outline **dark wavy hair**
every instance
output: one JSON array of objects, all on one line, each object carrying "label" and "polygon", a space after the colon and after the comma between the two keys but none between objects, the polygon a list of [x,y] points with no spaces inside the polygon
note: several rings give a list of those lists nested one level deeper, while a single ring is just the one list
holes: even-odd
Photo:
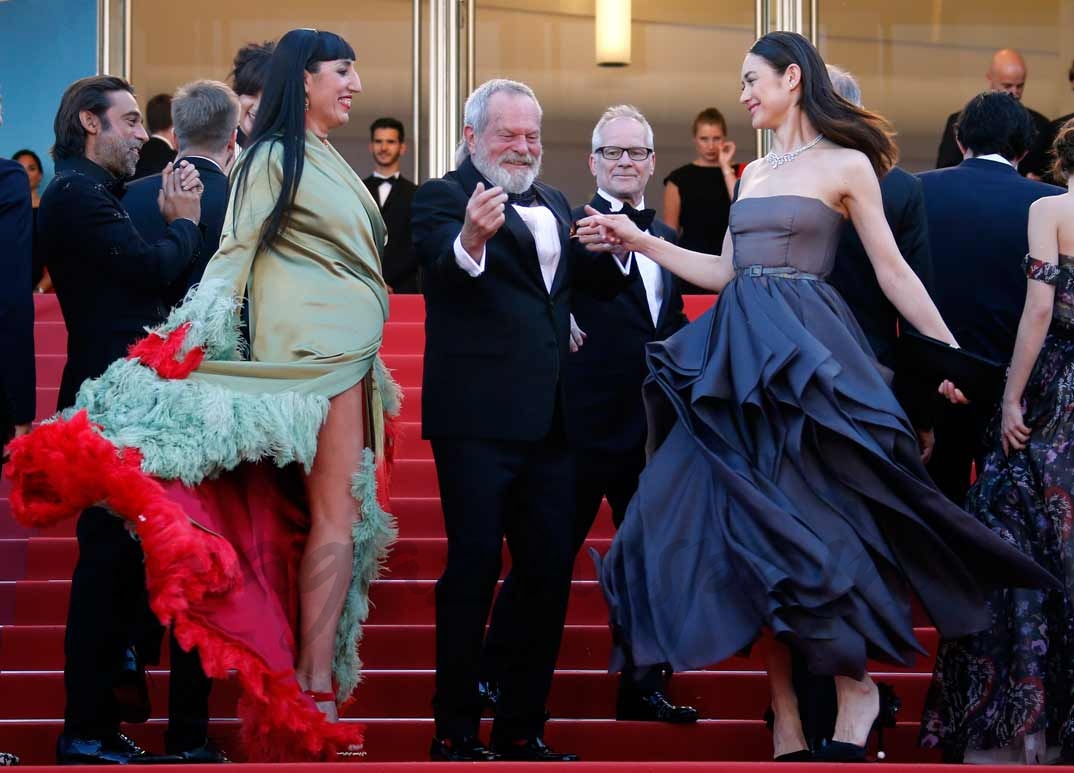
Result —
[{"label": "dark wavy hair", "polygon": [[270,250],[286,227],[303,171],[306,138],[305,107],[306,99],[304,73],[317,73],[322,62],[356,58],[354,50],[344,39],[334,33],[307,29],[296,29],[288,32],[279,40],[272,54],[256,119],[242,163],[235,182],[237,211],[245,193],[249,170],[260,152],[268,155],[276,144],[282,145],[283,154],[283,175],[281,188],[274,206],[262,228],[257,251]]},{"label": "dark wavy hair", "polygon": [[63,95],[54,121],[55,143],[52,149],[52,157],[56,160],[81,157],[85,154],[87,132],[81,124],[80,115],[81,111],[90,111],[100,119],[103,130],[108,130],[110,126],[105,114],[111,106],[111,92],[124,91],[134,94],[134,88],[125,80],[114,76],[104,75],[82,78],[69,85]]},{"label": "dark wavy hair", "polygon": [[970,99],[957,118],[954,128],[956,138],[962,147],[972,151],[975,156],[998,154],[1011,161],[1019,159],[1029,151],[1036,139],[1037,132],[1031,116],[1021,102],[1006,92],[986,91]]},{"label": "dark wavy hair", "polygon": [[748,52],[765,59],[781,76],[791,64],[798,65],[802,73],[800,106],[814,127],[829,140],[841,146],[858,150],[866,155],[878,176],[882,177],[897,161],[898,152],[892,138],[894,133],[889,122],[881,116],[850,103],[835,92],[824,62],[814,46],[800,34],[782,31],[764,34]]}]

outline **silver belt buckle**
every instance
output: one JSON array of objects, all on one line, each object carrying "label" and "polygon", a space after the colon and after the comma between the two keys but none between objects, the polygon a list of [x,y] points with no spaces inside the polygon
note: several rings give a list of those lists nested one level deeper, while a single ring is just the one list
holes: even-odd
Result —
[{"label": "silver belt buckle", "polygon": [[759,265],[749,265],[745,271],[747,276],[754,277],[761,277],[763,274],[763,267]]}]

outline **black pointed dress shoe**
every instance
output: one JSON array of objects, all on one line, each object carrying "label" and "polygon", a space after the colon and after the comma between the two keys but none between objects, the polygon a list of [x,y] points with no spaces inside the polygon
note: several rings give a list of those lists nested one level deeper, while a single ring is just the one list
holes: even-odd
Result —
[{"label": "black pointed dress shoe", "polygon": [[210,741],[207,741],[200,746],[187,750],[175,752],[171,752],[169,756],[175,756],[178,762],[188,764],[215,764],[230,763],[231,761],[224,753]]},{"label": "black pointed dress shoe", "polygon": [[617,702],[616,719],[623,721],[652,721],[679,724],[695,723],[698,719],[698,711],[692,706],[678,706],[671,703],[662,691],[643,692],[628,690],[620,690]]},{"label": "black pointed dress shoe", "polygon": [[442,739],[433,737],[429,755],[431,761],[460,762],[478,762],[499,760],[500,756],[486,748],[476,736],[453,739],[449,738]]},{"label": "black pointed dress shoe", "polygon": [[118,732],[101,738],[82,738],[64,734],[59,737],[56,751],[57,763],[62,765],[113,764],[119,765],[143,763],[149,755],[125,735]]},{"label": "black pointed dress shoe", "polygon": [[521,739],[514,741],[493,742],[493,751],[506,761],[533,762],[571,762],[579,760],[577,755],[569,753],[558,753],[551,750],[539,736],[531,739]]}]

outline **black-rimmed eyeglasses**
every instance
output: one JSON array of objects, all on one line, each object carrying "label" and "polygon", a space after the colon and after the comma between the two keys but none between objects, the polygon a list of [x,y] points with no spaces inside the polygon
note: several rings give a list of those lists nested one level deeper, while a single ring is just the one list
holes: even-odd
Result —
[{"label": "black-rimmed eyeglasses", "polygon": [[615,161],[619,160],[625,152],[631,161],[645,161],[654,151],[652,148],[638,147],[625,148],[613,146],[606,146],[595,149],[594,153],[599,155],[605,159]]}]

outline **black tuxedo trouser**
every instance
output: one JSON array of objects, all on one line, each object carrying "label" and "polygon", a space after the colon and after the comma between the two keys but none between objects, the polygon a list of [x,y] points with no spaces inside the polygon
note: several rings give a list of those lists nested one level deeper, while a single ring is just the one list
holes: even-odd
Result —
[{"label": "black tuxedo trouser", "polygon": [[503,657],[498,661],[500,700],[492,733],[498,741],[542,736],[546,717],[545,706],[565,622],[573,559],[574,498],[574,466],[562,437],[554,436],[538,442],[448,438],[432,440],[448,542],[447,568],[436,585],[436,629],[437,667],[434,712],[438,738],[477,736],[483,706],[477,691],[485,629],[501,569],[504,537],[511,553],[511,567],[500,593],[511,602],[505,614],[493,616],[488,637],[503,643]]},{"label": "black tuxedo trouser", "polygon": [[985,405],[947,405],[940,407],[935,413],[934,421],[935,443],[933,454],[927,468],[930,475],[940,491],[959,507],[964,506],[970,483],[971,467],[975,462],[980,475],[986,450],[985,437],[988,426],[998,407],[994,404]]},{"label": "black tuxedo trouser", "polygon": [[[618,528],[623,522],[628,504],[636,491],[640,474],[645,465],[644,449],[640,447],[630,451],[617,453],[601,450],[582,450],[574,452],[576,491],[576,515],[573,528],[573,555],[578,556],[598,514],[602,499],[607,498],[612,511],[614,525]],[[486,638],[482,661],[482,679],[499,682],[500,663],[508,649],[508,643],[500,640],[501,633],[511,627],[506,622],[511,609],[522,609],[510,597],[506,585],[497,598],[492,617],[495,624]],[[632,665],[627,649],[627,664],[621,674],[620,689],[648,692],[664,689],[664,668],[656,666],[639,668]],[[584,554],[580,560],[590,560]]]},{"label": "black tuxedo trouser", "polygon": [[[73,576],[65,637],[65,685],[67,696],[64,733],[80,737],[97,738],[118,731],[120,722],[112,686],[127,648],[153,634],[146,626],[150,616],[142,550],[121,519],[100,508],[84,510],[77,523],[79,556]],[[212,682],[205,677],[197,653],[184,653],[173,640],[171,689],[169,699],[169,724],[166,739],[169,749],[179,752],[205,743],[208,724],[208,697]]]}]

